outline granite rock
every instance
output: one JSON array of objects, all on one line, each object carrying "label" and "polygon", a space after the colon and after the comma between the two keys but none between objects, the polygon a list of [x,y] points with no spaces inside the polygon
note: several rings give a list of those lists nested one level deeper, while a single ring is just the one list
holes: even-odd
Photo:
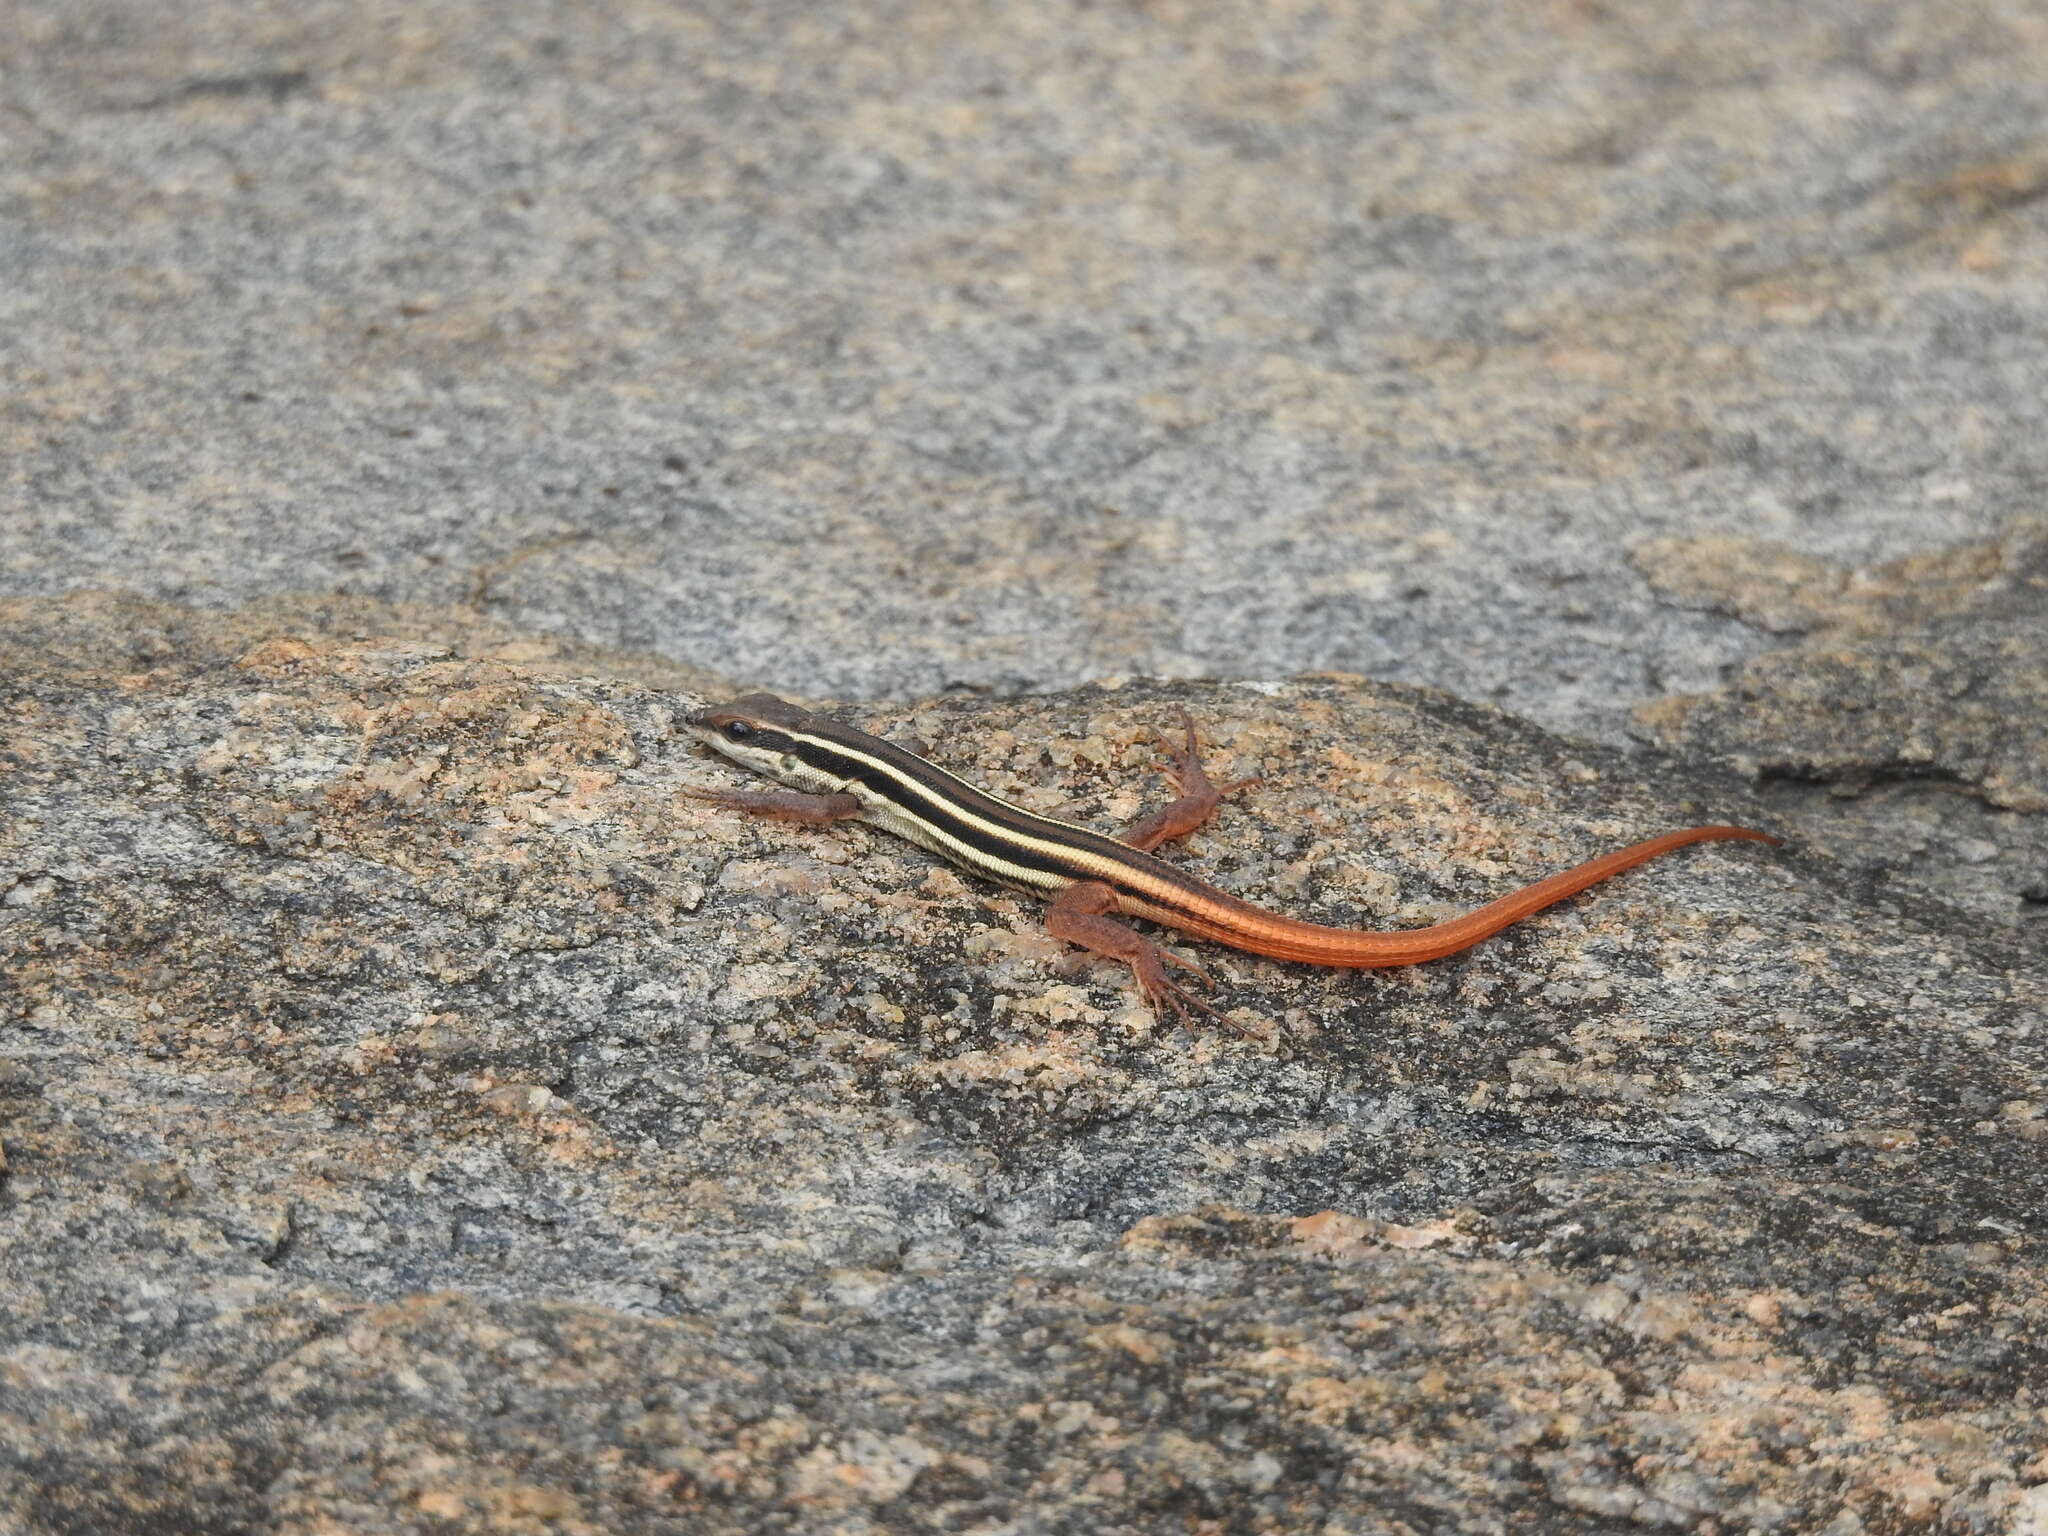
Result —
[{"label": "granite rock", "polygon": [[1629,559],[1644,540],[1711,536],[1856,568],[1985,540],[2037,510],[2048,463],[2048,151],[2047,22],[2025,5],[1864,0],[1666,5],[1314,4],[695,6],[212,0],[8,0],[0,140],[0,595],[102,587],[218,607],[311,590],[485,610],[516,627],[669,656],[806,693],[868,698],[1063,687],[1107,674],[1271,676],[1335,667],[1499,702],[1540,723],[1622,740],[1635,704],[1710,689],[1773,642],[1738,614],[1666,600]]},{"label": "granite rock", "polygon": [[[0,607],[0,891],[0,1511],[27,1532],[1723,1529],[2034,1529],[2044,1508],[2048,985],[2016,935],[1937,903],[1874,913],[1854,867],[1817,848],[1699,847],[1629,874],[1456,959],[1406,971],[1344,975],[1215,955],[1220,1001],[1254,1036],[1155,1022],[1113,971],[1063,973],[1034,908],[865,829],[762,826],[675,794],[729,777],[675,731],[706,685],[359,600],[208,613],[88,595]],[[1337,676],[1273,685],[1124,684],[1023,701],[952,699],[848,709],[1023,803],[1113,826],[1159,792],[1155,732],[1183,705],[1201,717],[1218,764],[1266,779],[1175,856],[1249,898],[1362,925],[1422,923],[1675,819],[1770,817],[1737,773],[1569,742],[1449,696]]]},{"label": "granite rock", "polygon": [[2048,523],[2024,520],[1998,539],[1859,570],[1828,566],[1784,548],[1733,547],[1711,537],[1654,541],[1636,552],[1649,580],[1681,601],[1726,608],[1791,642],[1747,662],[1733,681],[1704,696],[1676,696],[1642,705],[1636,718],[1660,744],[1698,760],[1719,762],[1750,777],[1780,812],[1863,874],[1872,901],[1888,903],[1895,894],[1952,901],[2038,945],[2048,932],[2048,705]]},{"label": "granite rock", "polygon": [[[2040,487],[2048,481],[2048,24],[2022,4],[1869,2],[921,5],[0,0],[0,1536],[363,1532],[2046,1531],[2048,629]],[[1690,848],[1441,965],[1351,977],[1204,952],[1246,1037],[1167,1026],[1045,936],[1038,911],[877,836],[743,824],[674,792],[725,779],[675,728],[706,697],[754,685],[827,702],[1023,802],[1113,828],[1159,794],[1154,733],[1186,706],[1227,770],[1266,778],[1174,856],[1258,901],[1362,926],[1423,924],[1626,839],[1695,819],[1754,821],[1788,845]]]}]

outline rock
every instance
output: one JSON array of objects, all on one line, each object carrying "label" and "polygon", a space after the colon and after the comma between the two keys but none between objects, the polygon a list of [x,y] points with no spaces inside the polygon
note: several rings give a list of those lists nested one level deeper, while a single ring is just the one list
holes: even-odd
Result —
[{"label": "rock", "polygon": [[1830,569],[1791,554],[1711,540],[1668,540],[1637,552],[1650,581],[1688,600],[1721,603],[1761,626],[1803,634],[1796,643],[1752,659],[1729,684],[1704,696],[1665,699],[1639,709],[1638,719],[1663,746],[1745,771],[1807,835],[1862,871],[1874,893],[1901,890],[1953,901],[2037,941],[2045,934],[2028,890],[2048,861],[2048,654],[2048,521],[2022,521],[1998,540],[1858,571]]},{"label": "rock", "polygon": [[[866,1531],[2043,1530],[2046,814],[2042,485],[2048,482],[2048,172],[2040,17],[1984,4],[1363,5],[365,6],[17,0],[0,98],[0,1534]],[[1117,827],[1157,796],[1154,732],[1187,706],[1229,771],[1267,780],[1173,857],[1284,910],[1388,928],[1430,921],[1633,836],[1708,817],[1760,822],[1788,846],[1689,848],[1441,965],[1346,977],[1199,950],[1248,1037],[1178,1029],[1045,935],[1039,910],[875,835],[747,825],[674,792],[723,778],[675,730],[701,699],[754,685],[822,700],[1031,806]]]},{"label": "rock", "polygon": [[460,0],[310,13],[283,0],[147,5],[138,0],[23,0],[14,6],[1,172],[0,596],[100,587],[222,608],[310,590],[483,611],[514,628],[673,657],[801,694],[870,698],[1059,689],[1102,675],[1274,677],[1329,667],[1437,687],[1618,743],[1637,703],[1711,688],[1774,641],[1746,618],[1668,599],[1631,567],[1633,545],[1703,535],[1774,547],[1839,570],[1986,541],[2038,507],[2048,442],[2040,19],[2027,8],[1833,0],[1664,5],[1638,15],[1569,0],[1547,5],[855,6],[799,21],[773,7],[579,8],[573,18]]},{"label": "rock", "polygon": [[[2048,986],[1999,933],[1944,906],[1872,911],[1855,867],[1816,850],[1700,847],[1628,874],[1445,963],[1347,976],[1211,952],[1223,1008],[1281,1026],[1253,1039],[1152,1021],[1116,972],[1057,974],[1037,909],[868,830],[751,824],[674,791],[727,778],[674,730],[701,695],[638,680],[597,653],[505,659],[504,635],[359,602],[217,614],[88,596],[0,607],[7,693],[0,879],[49,889],[0,911],[7,1017],[0,1043],[0,1502],[25,1529],[701,1530],[1225,1527],[1292,1531],[1409,1509],[1417,1527],[1610,1514],[1648,1525],[1826,1529],[1837,1516],[2021,1526],[2048,1334],[2038,1129]],[[1010,796],[1108,826],[1157,793],[1155,730],[1186,706],[1220,768],[1266,778],[1174,857],[1248,897],[1335,921],[1419,924],[1675,820],[1768,816],[1737,777],[1570,742],[1442,695],[1332,677],[1265,686],[1131,684],[1021,701],[936,700],[852,712],[878,730],[916,722],[944,763]]]}]

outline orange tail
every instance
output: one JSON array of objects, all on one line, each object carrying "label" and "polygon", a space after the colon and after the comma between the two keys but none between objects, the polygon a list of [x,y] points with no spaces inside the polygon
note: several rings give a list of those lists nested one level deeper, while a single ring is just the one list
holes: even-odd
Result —
[{"label": "orange tail", "polygon": [[1733,826],[1712,825],[1684,829],[1626,847],[1547,878],[1448,922],[1404,932],[1376,933],[1303,923],[1248,906],[1212,927],[1177,917],[1173,923],[1184,930],[1256,954],[1329,966],[1367,968],[1404,966],[1437,959],[1463,950],[1534,913],[1559,902],[1619,872],[1691,843],[1721,840],[1754,840],[1776,845],[1781,839],[1759,831]]}]

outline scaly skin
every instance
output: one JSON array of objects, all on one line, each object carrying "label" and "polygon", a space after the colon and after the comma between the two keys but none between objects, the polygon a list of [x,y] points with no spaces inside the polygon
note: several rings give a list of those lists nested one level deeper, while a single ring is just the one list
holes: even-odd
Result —
[{"label": "scaly skin", "polygon": [[1375,968],[1412,965],[1454,954],[1610,876],[1690,843],[1724,840],[1780,841],[1756,829],[1714,824],[1679,830],[1608,853],[1441,924],[1398,932],[1352,930],[1304,922],[1255,906],[1157,859],[1150,850],[1199,828],[1225,795],[1259,782],[1247,779],[1216,787],[1201,768],[1194,725],[1182,712],[1183,742],[1167,742],[1168,774],[1179,798],[1133,823],[1121,841],[999,801],[903,748],[766,695],[752,695],[695,717],[690,723],[710,746],[755,771],[797,786],[799,794],[692,790],[683,793],[747,812],[813,823],[858,819],[904,836],[964,868],[1051,899],[1047,927],[1055,936],[1128,966],[1149,1002],[1230,1022],[1166,973],[1174,965],[1206,981],[1204,973],[1116,920],[1134,916],[1261,956],[1334,967]]}]

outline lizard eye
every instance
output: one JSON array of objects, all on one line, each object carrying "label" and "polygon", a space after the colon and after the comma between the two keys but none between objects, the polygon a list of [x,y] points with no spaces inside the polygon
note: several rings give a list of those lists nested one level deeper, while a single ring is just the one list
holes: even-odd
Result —
[{"label": "lizard eye", "polygon": [[753,726],[742,720],[727,721],[722,728],[722,733],[726,739],[733,741],[744,741],[753,735]]}]

